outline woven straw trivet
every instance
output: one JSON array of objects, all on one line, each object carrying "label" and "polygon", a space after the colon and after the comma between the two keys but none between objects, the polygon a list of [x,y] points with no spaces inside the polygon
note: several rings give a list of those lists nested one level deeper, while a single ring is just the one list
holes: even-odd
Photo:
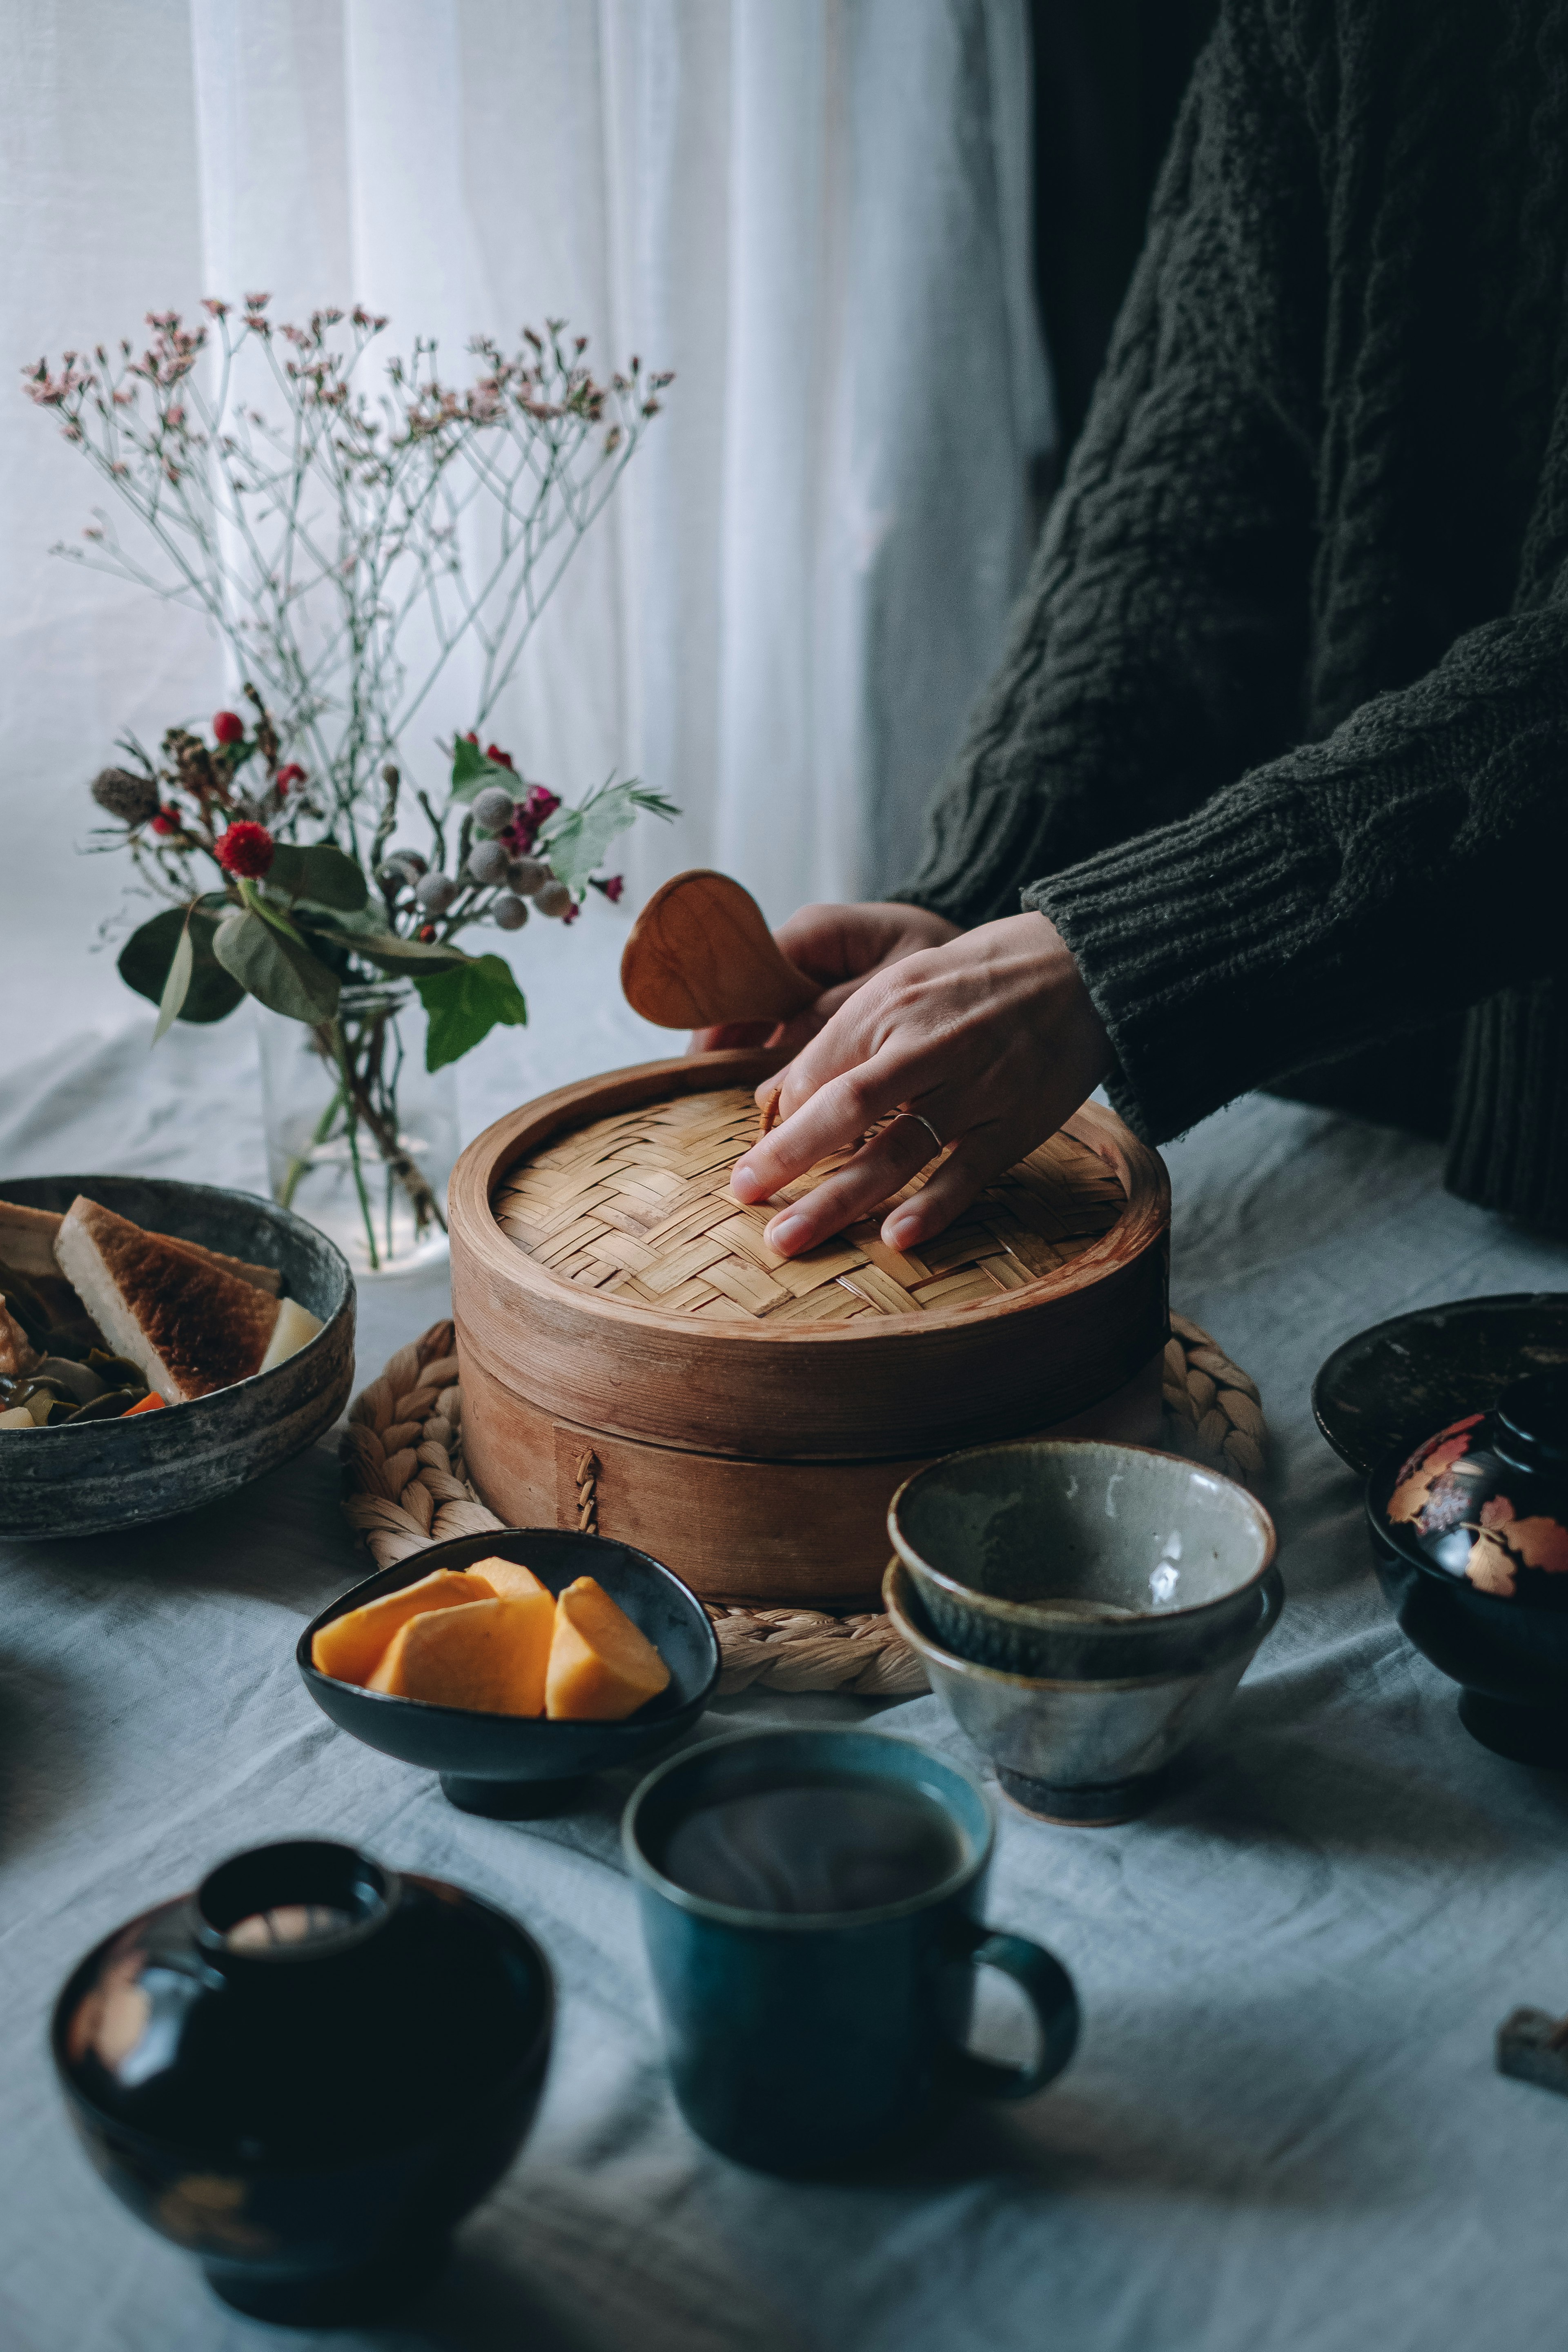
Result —
[{"label": "woven straw trivet", "polygon": [[[347,1517],[381,1569],[438,1542],[499,1528],[504,1524],[479,1500],[463,1473],[460,1400],[453,1325],[445,1320],[395,1354],[381,1376],[354,1400],[342,1444]],[[840,1691],[861,1696],[908,1697],[927,1687],[923,1668],[881,1613],[835,1614],[802,1608],[731,1609],[710,1606],[723,1661],[721,1692],[736,1693],[752,1685],[787,1692]],[[1261,1479],[1268,1433],[1256,1385],[1199,1326],[1173,1313],[1164,1371],[1164,1444],[1253,1486]],[[595,1532],[597,1463],[587,1451],[577,1467],[580,1527]]]}]

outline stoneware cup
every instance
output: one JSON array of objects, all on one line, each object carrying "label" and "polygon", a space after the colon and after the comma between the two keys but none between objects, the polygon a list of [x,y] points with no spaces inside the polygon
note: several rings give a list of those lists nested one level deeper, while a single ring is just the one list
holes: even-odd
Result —
[{"label": "stoneware cup", "polygon": [[[994,1831],[988,1800],[971,1775],[910,1743],[870,1731],[783,1729],[705,1743],[668,1759],[644,1780],[626,1808],[622,1838],[638,1900],[677,2098],[690,2127],[722,2155],[763,2171],[797,2176],[844,2171],[906,2147],[966,2095],[1016,2100],[1042,2089],[1068,2063],[1079,2020],[1073,1984],[1059,1962],[1033,1941],[989,1929],[980,1917]],[[935,1802],[957,1833],[963,1858],[949,1876],[923,1893],[878,1909],[816,1915],[744,1910],[696,1895],[665,1875],[657,1861],[674,1825],[695,1807],[798,1776],[805,1782],[838,1774],[884,1779]],[[1039,2045],[1033,2063],[1011,2068],[963,2049],[976,1965],[996,1967],[1018,1983],[1035,2012]]]},{"label": "stoneware cup", "polygon": [[936,1641],[957,1656],[1007,1675],[1078,1682],[1199,1675],[1266,1630],[1271,1619],[1263,1591],[1275,1552],[1275,1530],[1263,1505],[1233,1481],[1182,1456],[1098,1440],[1026,1440],[972,1448],[934,1463],[905,1482],[889,1507],[889,1533]]},{"label": "stoneware cup", "polygon": [[1257,1621],[1236,1635],[1227,1651],[1207,1654],[1189,1671],[1083,1679],[1031,1677],[1004,1672],[960,1656],[935,1641],[904,1562],[889,1563],[883,1595],[890,1622],[924,1664],[933,1690],[996,1773],[1000,1786],[1013,1803],[1037,1818],[1078,1828],[1110,1826],[1137,1817],[1159,1796],[1165,1772],[1185,1748],[1215,1728],[1263,1639],[1278,1621],[1284,1591],[1276,1568],[1265,1577]]}]

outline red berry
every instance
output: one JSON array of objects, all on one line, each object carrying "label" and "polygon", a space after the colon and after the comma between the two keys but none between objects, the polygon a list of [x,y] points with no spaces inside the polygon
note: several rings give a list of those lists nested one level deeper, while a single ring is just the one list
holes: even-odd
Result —
[{"label": "red berry", "polygon": [[225,871],[238,877],[257,879],[265,876],[273,862],[274,844],[271,835],[264,826],[247,820],[242,820],[230,824],[216,844],[216,855]]},{"label": "red berry", "polygon": [[432,923],[426,923],[418,929],[416,936],[421,942],[426,943],[433,941],[437,936],[437,926]]},{"label": "red berry", "polygon": [[177,834],[181,829],[181,818],[179,811],[171,805],[161,806],[151,822],[151,829],[156,834],[166,836]]},{"label": "red berry", "polygon": [[291,786],[305,782],[306,772],[300,764],[290,762],[279,769],[274,780],[274,786],[279,796],[284,797]]},{"label": "red berry", "polygon": [[524,805],[527,816],[536,827],[561,805],[560,797],[540,783],[529,789]]},{"label": "red berry", "polygon": [[503,766],[510,771],[513,771],[514,763],[511,755],[492,743],[486,747],[486,757],[493,762]]},{"label": "red berry", "polygon": [[245,732],[244,721],[238,714],[228,710],[221,710],[214,716],[212,726],[215,738],[219,744],[226,746],[242,741]]},{"label": "red berry", "polygon": [[477,747],[478,743],[477,730],[469,730],[467,733],[464,739]]},{"label": "red berry", "polygon": [[625,887],[624,876],[616,875],[606,878],[599,886],[605,897],[613,904],[618,902],[623,895]]}]

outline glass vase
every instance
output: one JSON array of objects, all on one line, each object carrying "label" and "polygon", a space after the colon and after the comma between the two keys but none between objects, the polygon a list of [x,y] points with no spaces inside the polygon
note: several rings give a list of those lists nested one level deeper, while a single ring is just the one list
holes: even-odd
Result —
[{"label": "glass vase", "polygon": [[258,1009],[264,1113],[270,1189],[275,1201],[302,1216],[339,1244],[359,1280],[409,1272],[440,1262],[447,1256],[447,1183],[459,1149],[455,1075],[450,1066],[432,1075],[425,1068],[425,1014],[413,988],[402,982],[344,986],[335,1020],[312,1026]]}]

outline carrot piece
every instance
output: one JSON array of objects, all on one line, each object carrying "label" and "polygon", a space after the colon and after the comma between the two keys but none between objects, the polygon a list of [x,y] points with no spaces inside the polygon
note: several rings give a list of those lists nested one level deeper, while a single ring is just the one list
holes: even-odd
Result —
[{"label": "carrot piece", "polygon": [[654,1645],[593,1578],[583,1577],[567,1586],[558,1598],[546,1688],[546,1713],[554,1720],[623,1720],[669,1685],[669,1671]]},{"label": "carrot piece", "polygon": [[164,1409],[166,1401],[155,1391],[150,1391],[148,1394],[126,1411],[120,1418],[129,1418],[145,1412]]},{"label": "carrot piece", "polygon": [[544,1590],[518,1599],[490,1599],[412,1618],[398,1631],[370,1679],[370,1689],[441,1705],[514,1716],[538,1716],[542,1712],[554,1618],[554,1602]]}]

